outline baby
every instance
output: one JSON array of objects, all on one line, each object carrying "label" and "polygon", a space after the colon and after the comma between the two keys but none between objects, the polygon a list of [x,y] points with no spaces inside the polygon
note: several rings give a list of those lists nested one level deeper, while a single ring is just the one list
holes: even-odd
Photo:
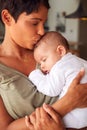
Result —
[{"label": "baby", "polygon": [[[31,72],[30,76],[29,74],[29,79],[35,84],[38,90],[46,95],[51,96],[57,96],[58,94],[59,98],[60,98],[64,96],[68,89],[68,87],[79,71],[83,68],[84,68],[86,73],[87,68],[87,61],[84,60],[76,56],[71,54],[69,51],[69,46],[68,42],[61,34],[57,32],[51,31],[52,32],[47,32],[41,39],[38,43],[34,50],[34,57],[36,61],[40,66],[40,69],[37,69]],[[87,108],[83,108],[85,109],[76,109],[67,114],[63,119],[66,127],[69,128],[82,128],[87,126]],[[83,83],[87,82],[87,75],[85,72],[85,75],[81,82]]]}]

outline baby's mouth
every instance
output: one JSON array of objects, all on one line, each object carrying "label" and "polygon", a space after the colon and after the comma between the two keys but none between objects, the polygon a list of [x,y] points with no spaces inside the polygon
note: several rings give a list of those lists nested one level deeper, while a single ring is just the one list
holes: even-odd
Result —
[{"label": "baby's mouth", "polygon": [[41,71],[45,74],[48,74],[49,73],[46,69],[46,71]]}]

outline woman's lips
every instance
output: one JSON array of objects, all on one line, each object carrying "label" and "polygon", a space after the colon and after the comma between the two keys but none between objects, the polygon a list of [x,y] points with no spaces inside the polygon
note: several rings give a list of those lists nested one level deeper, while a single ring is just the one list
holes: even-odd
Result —
[{"label": "woman's lips", "polygon": [[35,44],[36,43],[40,40],[41,37],[40,36],[36,38],[34,36],[33,40]]}]

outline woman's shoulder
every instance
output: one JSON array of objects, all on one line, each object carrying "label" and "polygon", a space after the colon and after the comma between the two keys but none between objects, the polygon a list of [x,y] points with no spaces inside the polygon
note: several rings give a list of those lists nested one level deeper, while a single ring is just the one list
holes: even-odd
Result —
[{"label": "woman's shoulder", "polygon": [[[19,72],[1,63],[0,64],[0,90],[2,88],[7,90],[8,89],[12,89],[8,86],[14,86],[11,84],[14,84],[19,81],[20,81],[19,87],[20,86],[21,86],[22,81],[23,83],[27,81],[28,79],[26,76]],[[16,88],[16,85],[15,86]]]},{"label": "woman's shoulder", "polygon": [[1,63],[0,64],[0,81],[3,80],[8,80],[6,79],[14,77],[15,73],[16,74],[15,70],[14,70],[9,67],[8,67],[5,65]]}]

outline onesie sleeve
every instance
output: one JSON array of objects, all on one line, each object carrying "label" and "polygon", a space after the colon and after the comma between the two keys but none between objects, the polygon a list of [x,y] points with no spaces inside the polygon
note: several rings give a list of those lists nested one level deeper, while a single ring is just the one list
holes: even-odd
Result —
[{"label": "onesie sleeve", "polygon": [[64,74],[61,69],[60,69],[55,65],[48,74],[43,74],[40,69],[37,69],[31,72],[29,76],[29,78],[36,86],[36,87],[38,90],[39,91],[46,95],[54,97],[56,96],[60,96],[59,95],[61,92],[63,88],[65,81]]}]

